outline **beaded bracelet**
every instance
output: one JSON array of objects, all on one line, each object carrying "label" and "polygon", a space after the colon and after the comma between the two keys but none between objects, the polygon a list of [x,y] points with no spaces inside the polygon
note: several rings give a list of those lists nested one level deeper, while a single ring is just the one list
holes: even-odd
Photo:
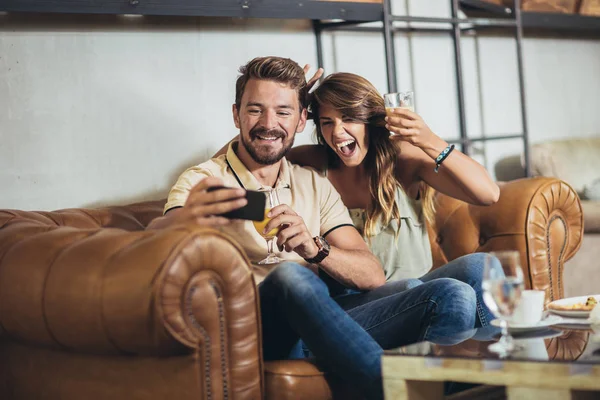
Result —
[{"label": "beaded bracelet", "polygon": [[445,148],[438,156],[435,160],[436,164],[434,171],[437,173],[441,164],[449,155],[453,150],[455,147],[454,143]]}]

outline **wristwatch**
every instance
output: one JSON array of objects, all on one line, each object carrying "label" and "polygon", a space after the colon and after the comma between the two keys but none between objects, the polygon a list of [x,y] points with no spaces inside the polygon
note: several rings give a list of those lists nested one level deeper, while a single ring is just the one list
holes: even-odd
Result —
[{"label": "wristwatch", "polygon": [[329,254],[330,250],[330,245],[324,237],[320,236],[315,236],[313,239],[318,248],[318,252],[316,256],[312,258],[304,258],[308,263],[315,264],[322,262]]}]

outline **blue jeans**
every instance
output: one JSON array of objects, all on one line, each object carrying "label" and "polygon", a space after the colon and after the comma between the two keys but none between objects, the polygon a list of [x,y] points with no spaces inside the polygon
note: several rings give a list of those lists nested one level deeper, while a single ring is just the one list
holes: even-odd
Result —
[{"label": "blue jeans", "polygon": [[475,293],[469,285],[452,279],[440,279],[420,284],[416,288],[400,291],[396,286],[400,282],[392,282],[370,292],[355,292],[332,299],[325,283],[311,271],[301,265],[293,263],[282,263],[273,270],[259,286],[262,322],[264,359],[269,360],[286,359],[298,356],[299,340],[305,343],[322,368],[332,372],[359,388],[366,398],[382,399],[381,360],[382,348],[391,348],[424,340],[444,343],[447,337],[473,328],[475,323]]},{"label": "blue jeans", "polygon": [[379,288],[366,292],[349,292],[334,299],[352,318],[372,336],[383,349],[390,349],[422,341],[428,341],[440,344],[453,344],[463,339],[456,335],[471,330],[475,327],[476,313],[476,294],[470,286],[457,280],[448,278],[439,278],[426,283],[422,282],[407,290],[403,281],[389,282]]},{"label": "blue jeans", "polygon": [[383,391],[381,373],[381,362],[382,348],[345,312],[332,299],[324,282],[309,269],[298,264],[289,262],[278,265],[259,286],[263,340],[263,354],[265,361],[287,359],[296,350],[300,339],[310,348],[323,368],[334,372],[343,379],[356,385],[367,398],[383,399]]},{"label": "blue jeans", "polygon": [[[477,314],[476,327],[488,326],[491,320],[495,318],[483,301],[483,295],[482,284],[485,253],[473,253],[458,258],[432,271],[417,279],[411,279],[401,280],[398,288],[401,289],[402,284],[406,288],[413,288],[426,282],[430,282],[435,279],[444,278],[452,278],[468,284],[476,292],[477,305],[476,303]],[[494,263],[493,267],[497,269],[498,274],[504,275],[499,263]]]}]

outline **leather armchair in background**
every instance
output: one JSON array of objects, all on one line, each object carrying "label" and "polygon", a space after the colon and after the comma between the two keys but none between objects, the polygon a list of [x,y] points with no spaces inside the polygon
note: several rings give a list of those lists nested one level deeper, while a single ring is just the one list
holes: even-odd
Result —
[{"label": "leather armchair in background", "polygon": [[[564,297],[563,279],[566,261],[572,258],[581,246],[583,234],[583,214],[580,198],[570,185],[556,178],[536,177],[500,183],[501,194],[498,203],[487,207],[473,206],[447,196],[439,195],[435,227],[429,231],[434,259],[434,268],[463,255],[476,252],[486,252],[517,249],[521,254],[521,264],[524,274],[526,288],[546,291],[545,304]],[[550,359],[572,360],[578,358],[584,350],[588,332],[572,332],[546,341]],[[567,273],[580,273],[577,271],[567,271]]]},{"label": "leather armchair in background", "polygon": [[[233,239],[213,230],[184,225],[161,231],[144,231],[144,227],[162,212],[162,201],[99,209],[73,209],[50,212],[0,211],[0,399],[214,399],[312,399],[347,398],[352,390],[320,372],[313,362],[301,360],[262,363],[260,321],[257,291],[247,258]],[[474,207],[440,194],[435,228],[430,231],[436,266],[467,253],[505,249],[520,249],[528,287],[545,290],[549,300],[562,297],[563,264],[578,250],[582,235],[582,212],[578,197],[567,184],[551,177],[517,180],[502,185],[500,201],[491,207]],[[561,358],[583,351],[560,337],[549,343]]]}]

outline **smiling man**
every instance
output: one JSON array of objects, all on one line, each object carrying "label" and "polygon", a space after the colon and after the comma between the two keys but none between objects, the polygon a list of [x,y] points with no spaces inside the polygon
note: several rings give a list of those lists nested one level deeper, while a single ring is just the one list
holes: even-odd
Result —
[{"label": "smiling man", "polygon": [[[285,155],[294,144],[295,134],[304,131],[307,117],[306,103],[307,87],[304,71],[292,60],[276,57],[264,57],[254,59],[241,68],[236,84],[236,96],[232,111],[234,123],[240,132],[239,141],[232,142],[225,154],[188,169],[181,175],[169,194],[163,221],[154,221],[151,228],[170,222],[200,219],[204,224],[220,225],[224,231],[238,239],[252,263],[263,259],[267,250],[266,241],[254,228],[250,221],[230,220],[216,216],[245,205],[245,190],[262,190],[273,187],[277,188],[282,205],[272,210],[272,227],[284,225],[278,234],[277,243],[281,250],[277,255],[281,258],[307,266],[320,257],[319,266],[336,279],[353,288],[366,290],[381,286],[385,281],[379,262],[372,254],[354,227],[340,196],[328,180],[312,170],[292,164],[285,159]],[[208,187],[223,185],[232,189],[207,192]],[[329,249],[322,249],[323,243]]]},{"label": "smiling man", "polygon": [[306,109],[298,113],[300,105],[297,98],[287,91],[277,89],[285,89],[287,85],[274,81],[252,79],[248,82],[240,82],[239,94],[247,93],[242,109],[242,98],[236,99],[236,103],[233,107],[233,115],[235,126],[242,132],[241,139],[244,148],[242,152],[247,152],[251,157],[243,157],[252,164],[268,166],[278,163],[293,146],[295,133],[301,132],[304,128],[306,120]]},{"label": "smiling man", "polygon": [[[303,69],[292,60],[276,57],[255,58],[242,67],[236,85],[236,99],[232,109],[235,126],[239,129],[239,141],[232,141],[225,154],[185,170],[169,193],[164,216],[153,221],[148,229],[158,229],[176,224],[193,222],[203,226],[217,226],[237,240],[253,263],[261,260],[267,253],[266,241],[254,228],[250,221],[230,220],[219,215],[245,206],[245,190],[277,188],[281,203],[270,211],[271,220],[264,231],[280,227],[277,234],[278,256],[287,261],[273,266],[259,286],[264,358],[268,361],[296,357],[300,338],[326,370],[335,372],[349,384],[358,387],[366,398],[382,399],[381,361],[382,345],[388,348],[470,329],[474,324],[475,293],[468,293],[472,298],[461,297],[461,282],[439,279],[399,293],[391,286],[385,285],[383,270],[352,223],[349,213],[338,193],[328,180],[313,170],[292,164],[284,157],[294,143],[295,135],[304,129],[307,117],[307,85]],[[317,270],[355,292],[356,312],[350,317],[330,295],[327,287],[317,274]],[[213,191],[208,188],[223,185],[229,188]]]},{"label": "smiling man", "polygon": [[[367,398],[380,399],[382,395],[380,358],[383,350],[329,295],[327,287],[315,273],[317,266],[346,285],[363,291],[384,285],[385,279],[381,267],[353,226],[348,212],[339,195],[327,179],[318,175],[315,171],[291,164],[285,159],[285,155],[293,145],[296,133],[302,132],[306,123],[307,86],[303,69],[292,60],[276,57],[255,58],[239,69],[241,74],[236,83],[236,99],[232,109],[234,122],[240,133],[239,142],[232,142],[225,154],[188,169],[181,175],[169,193],[164,216],[153,221],[148,229],[155,229],[192,221],[204,226],[218,226],[238,241],[252,262],[263,259],[267,252],[266,240],[257,232],[250,221],[231,220],[218,216],[246,205],[245,190],[258,190],[270,187],[277,187],[282,205],[273,209],[271,226],[283,225],[278,234],[279,257],[290,261],[274,265],[259,287],[264,357],[266,361],[293,357],[299,340],[303,340],[324,366],[360,388]],[[207,191],[211,187],[222,185],[231,189]]]}]

